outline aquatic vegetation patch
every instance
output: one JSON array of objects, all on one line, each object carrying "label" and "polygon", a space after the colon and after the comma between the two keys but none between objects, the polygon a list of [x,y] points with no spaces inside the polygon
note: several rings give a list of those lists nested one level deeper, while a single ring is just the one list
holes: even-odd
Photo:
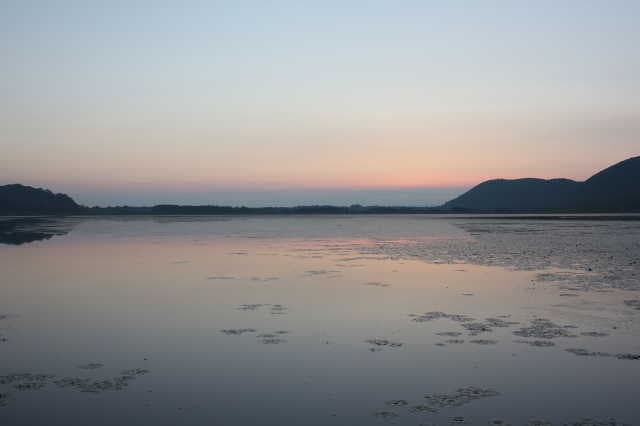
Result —
[{"label": "aquatic vegetation patch", "polygon": [[542,318],[538,318],[531,321],[529,327],[524,327],[513,332],[513,334],[525,338],[548,339],[559,338],[563,337],[570,338],[577,337],[576,335],[572,334],[568,331],[569,328],[573,328],[573,326],[560,326],[547,319]]},{"label": "aquatic vegetation patch", "polygon": [[257,330],[252,328],[241,328],[237,329],[223,329],[219,331],[227,335],[241,335],[247,333],[253,333],[257,332]]},{"label": "aquatic vegetation patch", "polygon": [[586,349],[580,348],[569,348],[564,350],[568,352],[578,356],[597,357],[614,357],[621,360],[640,360],[640,354],[628,353],[623,353],[613,354],[604,352],[590,351]]},{"label": "aquatic vegetation patch", "polygon": [[[618,422],[614,419],[610,419],[602,421],[595,420],[589,418],[583,419],[578,421],[565,424],[565,426],[618,426]],[[619,426],[624,426],[623,424]]]},{"label": "aquatic vegetation patch", "polygon": [[486,324],[487,324],[492,327],[502,328],[506,328],[511,326],[520,324],[519,322],[515,321],[506,321],[500,317],[491,317],[485,319]]},{"label": "aquatic vegetation patch", "polygon": [[488,332],[492,332],[493,328],[489,325],[484,323],[476,322],[469,322],[464,324],[463,322],[462,327],[469,331],[470,336],[476,336],[482,333]]},{"label": "aquatic vegetation patch", "polygon": [[462,335],[462,333],[460,332],[455,332],[452,331],[448,332],[439,332],[435,333],[436,335],[446,337],[457,337]]},{"label": "aquatic vegetation patch", "polygon": [[494,345],[498,343],[496,340],[486,339],[477,339],[475,340],[470,340],[471,343],[479,344],[480,345]]},{"label": "aquatic vegetation patch", "polygon": [[265,306],[270,306],[267,304],[243,304],[237,309],[247,311],[253,311]]},{"label": "aquatic vegetation patch", "polygon": [[591,331],[589,332],[581,332],[580,334],[581,336],[590,337],[602,337],[609,336],[609,334],[604,332]]},{"label": "aquatic vegetation patch", "polygon": [[[88,377],[66,377],[58,378],[54,375],[46,374],[22,373],[12,374],[0,376],[0,385],[9,386],[15,391],[19,392],[40,390],[51,384],[59,388],[66,388],[81,392],[96,393],[119,390],[126,388],[129,384],[140,376],[148,374],[149,370],[141,368],[122,370],[118,376],[108,379],[96,379]],[[8,398],[8,393],[0,392],[0,407],[5,405]]]},{"label": "aquatic vegetation patch", "polygon": [[420,314],[410,314],[410,316],[414,322],[427,322],[432,321],[438,319],[448,319],[453,321],[462,323],[474,321],[473,318],[465,315],[455,314],[448,314],[443,312],[437,311],[433,311]]},{"label": "aquatic vegetation patch", "polygon": [[612,356],[611,354],[604,352],[599,352],[591,351],[581,348],[569,348],[564,350],[568,352],[578,356],[600,357],[608,357]]},{"label": "aquatic vegetation patch", "polygon": [[285,314],[288,310],[288,308],[282,305],[278,304],[273,304],[275,305],[271,305],[270,313],[273,315],[280,315]]},{"label": "aquatic vegetation patch", "polygon": [[630,290],[640,290],[640,262],[638,258],[638,226],[623,222],[609,223],[605,226],[594,226],[591,222],[559,221],[517,221],[461,219],[454,224],[474,237],[470,238],[418,240],[412,239],[380,242],[354,247],[362,256],[378,256],[399,259],[419,259],[430,263],[467,264],[504,267],[517,270],[535,271],[550,270],[539,275],[535,281],[552,283],[572,292],[614,288]]},{"label": "aquatic vegetation patch", "polygon": [[281,304],[270,304],[258,303],[256,304],[243,304],[238,307],[239,310],[248,311],[254,311],[258,310],[262,308],[269,308],[270,313],[273,315],[282,315],[287,313],[288,309],[287,307]]},{"label": "aquatic vegetation patch", "polygon": [[18,373],[16,374],[12,374],[0,376],[0,385],[11,385],[15,383],[26,382],[42,382],[47,383],[56,376],[52,375],[44,374],[22,373]]},{"label": "aquatic vegetation patch", "polygon": [[393,400],[385,401],[385,405],[399,407],[406,406],[410,403],[408,401],[403,399],[398,399],[400,400]]},{"label": "aquatic vegetation patch", "polygon": [[206,278],[209,280],[231,280],[235,279],[235,277],[229,276],[210,276]]},{"label": "aquatic vegetation patch", "polygon": [[463,344],[465,341],[462,339],[450,339],[445,341],[447,342],[445,343],[452,344]]},{"label": "aquatic vegetation patch", "polygon": [[268,337],[260,339],[262,340],[259,341],[264,344],[277,344],[286,343],[287,341],[286,339],[275,337]]},{"label": "aquatic vegetation patch", "polygon": [[616,354],[616,358],[624,360],[640,360],[640,354],[626,353],[622,353],[620,354]]},{"label": "aquatic vegetation patch", "polygon": [[380,287],[389,287],[390,285],[385,283],[379,282],[368,282],[365,284],[369,286]]},{"label": "aquatic vegetation patch", "polygon": [[511,426],[511,424],[501,419],[493,419],[489,421],[488,426]]},{"label": "aquatic vegetation patch", "polygon": [[388,411],[377,411],[372,414],[376,417],[385,420],[389,420],[398,418],[400,416],[397,413]]},{"label": "aquatic vegetation patch", "polygon": [[552,426],[552,423],[547,421],[536,419],[532,419],[534,420],[529,420],[526,425],[527,426]]},{"label": "aquatic vegetation patch", "polygon": [[483,398],[499,396],[500,393],[492,389],[487,389],[474,386],[467,386],[469,387],[460,388],[451,393],[434,393],[423,396],[427,405],[435,409],[458,407]]},{"label": "aquatic vegetation patch", "polygon": [[341,272],[338,270],[331,270],[322,269],[318,270],[309,270],[305,271],[305,275],[311,276],[324,275],[335,274]]},{"label": "aquatic vegetation patch", "polygon": [[104,365],[100,363],[89,363],[87,364],[83,364],[78,366],[79,369],[89,370],[93,370],[98,369],[104,367]]},{"label": "aquatic vegetation patch", "polygon": [[374,339],[369,339],[365,341],[367,343],[373,346],[369,351],[375,352],[382,349],[383,347],[394,348],[399,348],[403,346],[403,343],[391,341],[386,339],[376,338]]},{"label": "aquatic vegetation patch", "polygon": [[272,281],[276,281],[280,279],[279,277],[272,277],[274,276],[266,277],[254,276],[250,278],[251,281],[266,282]]},{"label": "aquatic vegetation patch", "polygon": [[554,342],[547,340],[514,340],[515,344],[516,343],[528,344],[529,346],[538,347],[552,347],[556,345]]},{"label": "aquatic vegetation patch", "polygon": [[417,404],[419,405],[414,405],[410,407],[409,408],[409,412],[416,414],[421,413],[434,413],[438,410],[428,405],[422,404]]},{"label": "aquatic vegetation patch", "polygon": [[640,310],[640,299],[633,299],[631,300],[626,300],[625,299],[624,304],[636,310]]}]

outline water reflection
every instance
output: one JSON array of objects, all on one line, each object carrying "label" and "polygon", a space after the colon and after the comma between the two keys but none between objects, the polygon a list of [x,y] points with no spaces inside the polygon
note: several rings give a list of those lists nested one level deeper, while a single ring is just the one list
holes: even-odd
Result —
[{"label": "water reflection", "polygon": [[0,218],[0,244],[17,245],[25,244],[37,241],[47,240],[55,236],[67,235],[73,228],[75,221],[67,219],[63,220],[61,219],[37,217],[10,217],[8,218]]},{"label": "water reflection", "polygon": [[[374,424],[526,424],[534,419],[562,424],[588,417],[634,423],[640,415],[635,400],[639,388],[640,362],[631,356],[640,352],[637,292],[612,285],[574,288],[566,298],[569,278],[590,272],[550,268],[539,278],[545,259],[576,256],[592,263],[597,274],[603,250],[628,262],[623,276],[630,280],[635,271],[633,244],[637,229],[616,223],[598,228],[567,223],[524,224],[516,229],[484,223],[481,230],[468,222],[414,217],[288,218],[174,219],[170,220],[107,218],[79,220],[42,226],[74,231],[41,244],[0,247],[0,339],[0,425],[237,424],[369,425]],[[522,256],[541,257],[522,264]],[[569,241],[581,248],[570,253]],[[615,252],[620,244],[629,254]]]}]

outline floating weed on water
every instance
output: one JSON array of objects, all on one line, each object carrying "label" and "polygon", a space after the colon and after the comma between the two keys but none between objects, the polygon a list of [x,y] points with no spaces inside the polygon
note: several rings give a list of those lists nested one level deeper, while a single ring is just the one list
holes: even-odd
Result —
[{"label": "floating weed on water", "polygon": [[547,421],[536,419],[531,419],[533,420],[529,420],[526,424],[526,426],[552,426],[552,423]]},{"label": "floating weed on water", "polygon": [[564,297],[579,297],[579,295],[574,293],[568,293],[564,292],[566,293],[560,293],[559,296]]},{"label": "floating weed on water", "polygon": [[319,270],[309,270],[305,271],[305,275],[312,276],[322,275],[335,274],[341,272],[338,270],[330,270],[323,269]]},{"label": "floating weed on water", "polygon": [[377,287],[389,287],[389,284],[384,283],[380,282],[367,282],[365,285]]},{"label": "floating weed on water", "polygon": [[20,382],[13,385],[14,390],[22,391],[37,390],[41,389],[47,385],[49,383],[39,381],[36,381],[32,382]]},{"label": "floating weed on water", "polygon": [[253,311],[258,309],[264,306],[269,306],[266,304],[243,304],[237,309],[247,311]]},{"label": "floating weed on water", "polygon": [[609,357],[612,355],[611,354],[603,352],[597,352],[589,351],[585,349],[581,348],[569,348],[564,350],[568,352],[578,356],[600,357]]},{"label": "floating weed on water", "polygon": [[489,317],[491,318],[486,318],[485,321],[489,326],[493,327],[502,328],[506,328],[511,326],[520,324],[519,322],[515,321],[506,321],[503,319],[499,317]]},{"label": "floating weed on water", "polygon": [[465,417],[461,416],[455,416],[450,418],[450,423],[453,424],[461,424],[466,422]]},{"label": "floating weed on water", "polygon": [[545,340],[534,340],[530,341],[526,340],[514,340],[515,343],[520,343],[527,344],[534,347],[551,347],[555,346],[555,343],[551,341]]},{"label": "floating weed on water", "polygon": [[477,339],[475,340],[470,340],[471,343],[473,343],[481,345],[494,345],[498,343],[496,340],[484,339]]},{"label": "floating weed on water", "polygon": [[[595,420],[590,418],[586,418],[588,419],[583,419],[578,421],[565,424],[565,426],[617,426],[618,424],[615,419],[610,419],[602,421]],[[624,424],[619,426],[625,426]],[[549,424],[551,423],[546,423]]]},{"label": "floating weed on water", "polygon": [[86,364],[80,365],[77,367],[80,369],[89,370],[93,370],[98,369],[103,367],[104,365],[100,363],[90,363]]},{"label": "floating weed on water", "polygon": [[[20,392],[40,390],[50,384],[53,384],[60,388],[68,388],[82,392],[98,393],[111,390],[121,390],[126,387],[139,376],[149,373],[149,369],[135,368],[121,371],[120,375],[111,379],[98,380],[85,377],[65,377],[57,379],[55,375],[26,373],[11,374],[0,377],[0,385],[10,385],[15,390]],[[6,393],[0,393],[0,406],[6,405]]]},{"label": "floating weed on water", "polygon": [[286,306],[279,304],[265,304],[259,303],[261,304],[246,304],[240,305],[239,310],[248,311],[255,311],[260,309],[264,307],[269,307],[271,315],[282,315],[287,313],[288,309]]},{"label": "floating weed on water", "polygon": [[550,339],[562,337],[578,337],[574,335],[567,331],[569,327],[574,327],[572,326],[561,326],[554,323],[547,319],[539,318],[531,321],[529,327],[524,327],[513,332],[514,335],[527,338]]},{"label": "floating weed on water", "polygon": [[625,299],[624,304],[636,310],[640,310],[640,299],[633,299],[631,300],[626,300]]},{"label": "floating weed on water", "polygon": [[465,341],[462,339],[450,339],[445,341],[447,342],[445,343],[452,344],[463,344]]},{"label": "floating weed on water", "polygon": [[238,329],[223,329],[219,331],[227,335],[240,335],[246,333],[254,333],[258,330],[251,328],[242,328]]},{"label": "floating weed on water", "polygon": [[609,334],[604,332],[590,331],[592,332],[581,332],[580,335],[588,337],[602,337],[609,336]]},{"label": "floating weed on water", "polygon": [[439,332],[435,333],[436,335],[446,337],[457,337],[462,335],[462,333],[460,332],[455,332],[452,331],[448,332]]},{"label": "floating weed on water", "polygon": [[374,349],[373,351],[375,351],[379,350],[383,347],[395,348],[399,348],[403,346],[403,343],[390,341],[386,339],[381,339],[375,338],[377,339],[370,339],[366,340],[366,343],[370,343],[368,344],[375,346],[369,350]]},{"label": "floating weed on water", "polygon": [[397,413],[388,411],[378,411],[373,413],[374,416],[381,419],[386,420],[390,420],[398,418],[400,416]]},{"label": "floating weed on water", "polygon": [[469,331],[470,336],[476,336],[482,333],[488,332],[492,332],[493,328],[489,325],[484,323],[474,322],[467,323],[462,323],[462,327]]},{"label": "floating weed on water", "polygon": [[420,404],[416,405],[414,405],[410,407],[409,408],[409,412],[414,414],[433,413],[437,412],[437,409],[434,408],[428,405]]},{"label": "floating weed on water", "polygon": [[271,308],[270,313],[273,315],[282,315],[287,313],[288,309],[288,308],[282,305],[278,304],[273,304],[275,305],[271,305]]},{"label": "floating weed on water", "polygon": [[398,407],[406,406],[410,403],[408,401],[403,399],[398,399],[400,400],[390,400],[385,402],[385,404],[389,406],[393,406]]},{"label": "floating weed on water", "polygon": [[452,393],[436,393],[425,395],[425,399],[430,407],[437,409],[441,408],[458,407],[479,399],[501,395],[498,391],[472,386],[468,387],[460,388]]},{"label": "floating weed on water", "polygon": [[3,376],[0,376],[0,385],[4,385],[17,383],[22,382],[39,382],[46,383],[56,376],[44,374],[22,373],[17,374],[11,374]]},{"label": "floating weed on water", "polygon": [[616,358],[624,360],[640,360],[640,354],[626,353],[616,354]]},{"label": "floating weed on water", "polygon": [[511,426],[511,424],[503,420],[499,419],[494,419],[488,422],[488,426]]},{"label": "floating weed on water", "polygon": [[274,337],[269,337],[265,338],[262,338],[260,341],[261,343],[266,344],[277,344],[286,343],[287,341],[286,339]]},{"label": "floating weed on water", "polygon": [[130,376],[134,376],[145,375],[149,373],[149,370],[141,368],[136,368],[134,369],[130,369],[121,371],[122,376],[123,375]]},{"label": "floating weed on water", "polygon": [[266,282],[279,280],[279,277],[275,277],[271,276],[272,277],[266,277],[254,276],[250,278],[251,281]]},{"label": "floating weed on water", "polygon": [[210,276],[206,278],[209,280],[232,280],[236,278],[232,276],[231,276]]},{"label": "floating weed on water", "polygon": [[465,315],[453,314],[448,314],[443,312],[437,311],[428,312],[421,314],[411,314],[409,315],[414,322],[427,322],[432,321],[438,319],[447,319],[458,322],[464,323],[473,321],[474,319],[470,317]]}]

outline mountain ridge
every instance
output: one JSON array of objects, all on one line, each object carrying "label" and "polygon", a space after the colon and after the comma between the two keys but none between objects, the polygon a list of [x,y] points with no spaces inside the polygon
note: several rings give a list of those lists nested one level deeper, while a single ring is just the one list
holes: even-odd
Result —
[{"label": "mountain ridge", "polygon": [[512,179],[493,179],[480,183],[466,192],[440,206],[445,210],[502,211],[520,211],[617,212],[640,211],[640,155],[627,159],[601,170],[586,180],[581,182],[563,178],[547,179],[528,178]]},{"label": "mountain ridge", "polygon": [[336,214],[393,214],[444,213],[615,213],[640,212],[640,155],[619,162],[596,173],[585,181],[580,182],[564,178],[545,179],[533,178],[505,179],[493,179],[480,183],[468,191],[438,207],[376,206],[336,206],[320,205],[289,207],[258,207],[254,208],[211,205],[159,205],[144,207],[88,207],[78,204],[66,194],[57,194],[45,189],[18,184],[0,185],[0,216],[64,214],[93,215],[208,215]]}]

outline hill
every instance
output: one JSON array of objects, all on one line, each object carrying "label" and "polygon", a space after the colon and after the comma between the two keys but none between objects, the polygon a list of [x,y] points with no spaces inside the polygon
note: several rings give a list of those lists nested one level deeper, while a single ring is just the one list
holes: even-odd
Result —
[{"label": "hill", "polygon": [[501,211],[528,212],[536,211],[571,212],[621,212],[640,211],[640,155],[620,162],[599,172],[582,183],[566,179],[553,179],[549,180],[529,178],[509,180],[505,179],[490,180],[480,184],[458,197],[444,204],[442,208],[446,210],[484,211],[491,212]]},{"label": "hill", "polygon": [[82,211],[82,207],[77,204],[72,198],[65,194],[57,194],[53,193],[49,190],[16,184],[0,186],[0,214],[4,215],[63,214],[76,213]]}]

